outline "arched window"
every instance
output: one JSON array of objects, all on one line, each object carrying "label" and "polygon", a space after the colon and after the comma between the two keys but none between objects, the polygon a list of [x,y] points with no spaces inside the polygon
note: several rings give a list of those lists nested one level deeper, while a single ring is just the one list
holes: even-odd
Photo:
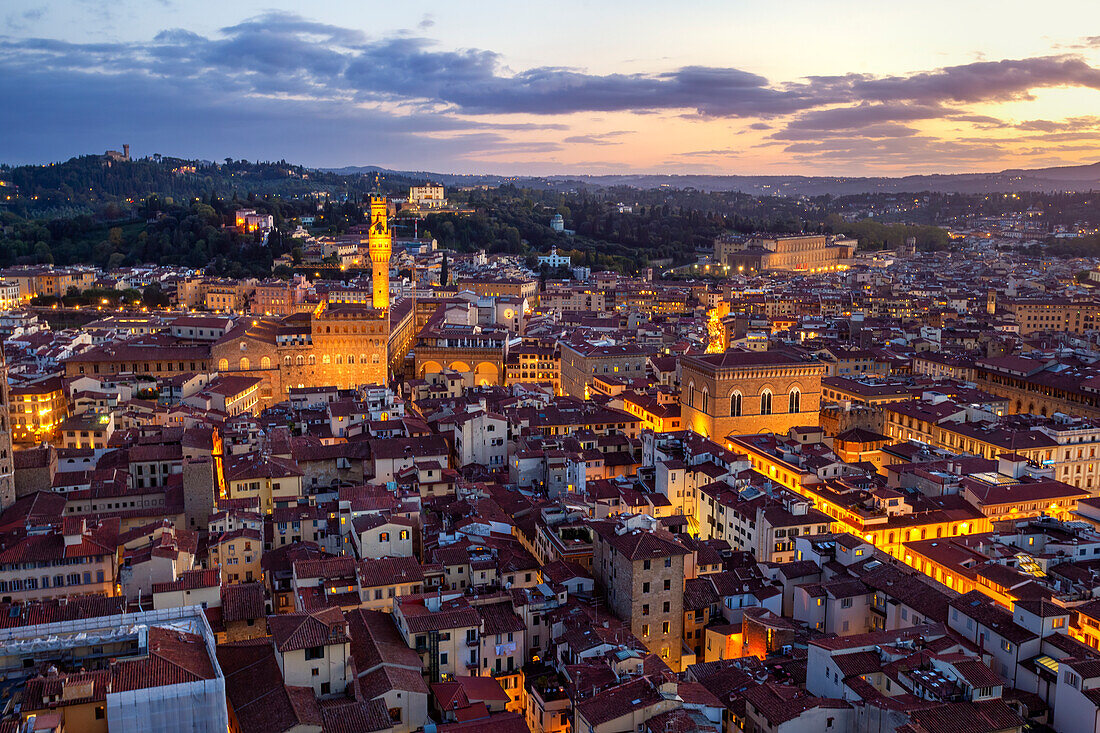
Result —
[{"label": "arched window", "polygon": [[688,405],[694,408],[696,403],[696,392],[695,387],[693,382],[690,382],[688,389]]},{"label": "arched window", "polygon": [[365,354],[361,354],[359,358],[359,363],[363,364],[367,364],[368,362],[367,355]]},{"label": "arched window", "polygon": [[261,369],[269,369],[271,366],[271,361],[269,357],[265,356],[261,358]]},{"label": "arched window", "polygon": [[[284,366],[291,366],[292,362],[291,356],[290,355],[286,355],[285,357],[284,355]],[[301,358],[300,356],[299,359]]]},{"label": "arched window", "polygon": [[796,387],[789,392],[789,413],[796,413],[800,412],[800,392]]},{"label": "arched window", "polygon": [[730,401],[731,403],[731,408],[730,415],[736,417],[742,415],[742,395],[740,392],[736,392],[731,395]]},{"label": "arched window", "polygon": [[701,411],[705,414],[709,414],[709,393],[708,388],[704,387],[701,394]]},{"label": "arched window", "polygon": [[308,359],[310,365],[315,365],[316,361],[316,359],[315,355],[311,354],[310,354]]},{"label": "arched window", "polygon": [[349,364],[353,364],[355,363],[355,359],[354,355],[350,354],[348,354],[346,358],[346,363]]},{"label": "arched window", "polygon": [[[337,354],[335,357],[335,364],[339,365],[343,363],[343,359],[342,355]],[[327,355],[326,358],[327,360]]]},{"label": "arched window", "polygon": [[330,364],[330,357],[327,353],[322,356],[322,363],[326,365]]},{"label": "arched window", "polygon": [[764,390],[760,396],[760,415],[768,415],[772,414],[772,394],[770,390]]},{"label": "arched window", "polygon": [[219,362],[219,371],[226,372],[229,368],[229,364],[228,360],[223,358]]},{"label": "arched window", "polygon": [[246,357],[241,357],[239,364],[240,370],[245,371],[250,369],[250,360]]},{"label": "arched window", "polygon": [[304,362],[304,357],[301,355],[297,355],[295,358],[295,364],[298,366],[302,366]]},{"label": "arched window", "polygon": [[376,353],[372,355],[372,363],[377,365],[380,361],[380,356]]}]

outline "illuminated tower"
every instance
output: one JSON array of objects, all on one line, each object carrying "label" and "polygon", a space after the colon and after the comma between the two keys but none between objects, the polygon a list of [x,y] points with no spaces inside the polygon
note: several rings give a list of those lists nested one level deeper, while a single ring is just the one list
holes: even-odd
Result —
[{"label": "illuminated tower", "polygon": [[372,271],[373,293],[373,308],[385,311],[389,306],[389,265],[391,254],[391,237],[388,224],[388,204],[384,197],[370,196],[370,226],[368,238],[369,252],[373,267]]}]

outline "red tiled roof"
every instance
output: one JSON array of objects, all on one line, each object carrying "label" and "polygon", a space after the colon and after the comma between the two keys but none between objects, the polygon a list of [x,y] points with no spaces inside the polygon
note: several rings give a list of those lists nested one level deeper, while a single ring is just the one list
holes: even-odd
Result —
[{"label": "red tiled roof", "polygon": [[221,590],[221,597],[223,617],[225,621],[244,621],[262,618],[265,614],[265,600],[264,589],[261,583],[255,582],[223,586]]},{"label": "red tiled roof", "polygon": [[360,584],[364,588],[423,582],[424,576],[419,563],[412,557],[384,557],[386,558],[366,559],[361,561],[359,567]]},{"label": "red tiled roof", "polygon": [[578,714],[583,716],[589,725],[598,726],[635,711],[659,703],[662,699],[659,688],[648,677],[641,677],[611,688],[575,705]]},{"label": "red tiled roof", "polygon": [[312,647],[346,643],[350,641],[347,631],[347,624],[339,608],[326,608],[309,614],[301,613],[268,616],[268,628],[278,651],[285,652]]},{"label": "red tiled roof", "polygon": [[203,588],[216,587],[220,585],[220,574],[218,568],[187,570],[174,581],[154,583],[152,587],[153,593],[166,593],[176,591],[193,590]]},{"label": "red tiled roof", "polygon": [[336,699],[321,701],[320,706],[324,733],[369,733],[392,730],[393,724],[384,700],[372,700],[365,702]]},{"label": "red tiled roof", "polygon": [[299,725],[308,724],[321,725],[321,715],[314,698],[312,689],[305,688],[309,696],[299,694],[302,688],[288,688],[283,683],[282,675],[269,639],[257,639],[218,646],[217,657],[224,674],[226,695],[242,733],[269,733],[285,731]]}]

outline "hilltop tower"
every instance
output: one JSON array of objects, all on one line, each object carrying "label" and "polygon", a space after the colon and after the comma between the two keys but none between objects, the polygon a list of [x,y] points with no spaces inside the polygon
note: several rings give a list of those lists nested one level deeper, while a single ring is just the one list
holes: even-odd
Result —
[{"label": "hilltop tower", "polygon": [[370,196],[370,226],[368,238],[369,254],[372,262],[373,308],[386,311],[389,306],[389,265],[391,254],[391,236],[388,223],[388,204],[385,197]]}]

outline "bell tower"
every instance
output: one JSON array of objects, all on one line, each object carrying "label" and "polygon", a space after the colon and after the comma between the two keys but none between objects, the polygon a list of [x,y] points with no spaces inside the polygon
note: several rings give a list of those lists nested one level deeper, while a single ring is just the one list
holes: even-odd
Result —
[{"label": "bell tower", "polygon": [[386,311],[390,305],[389,292],[389,265],[391,254],[391,236],[388,223],[388,204],[385,197],[370,196],[370,227],[368,237],[369,254],[372,264],[373,308]]}]

